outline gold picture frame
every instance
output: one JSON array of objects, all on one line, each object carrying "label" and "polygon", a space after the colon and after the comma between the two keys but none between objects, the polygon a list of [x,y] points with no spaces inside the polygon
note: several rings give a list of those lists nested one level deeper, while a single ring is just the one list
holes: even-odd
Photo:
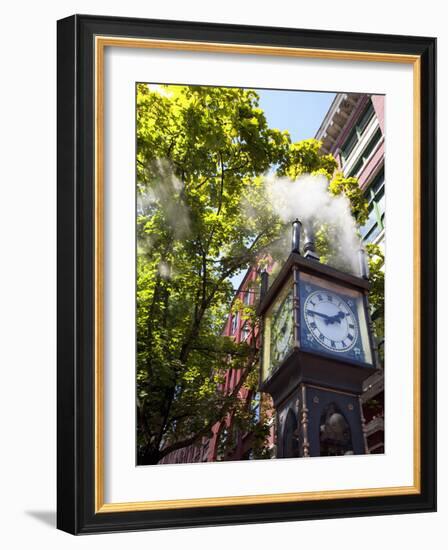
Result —
[{"label": "gold picture frame", "polygon": [[[185,23],[179,28],[171,22],[138,21],[137,27],[127,19],[75,16],[59,22],[59,118],[64,127],[69,124],[77,135],[87,132],[94,140],[77,148],[71,143],[64,143],[60,129],[58,184],[61,190],[59,206],[61,245],[69,248],[75,255],[90,250],[91,259],[83,267],[82,284],[90,290],[72,297],[71,309],[76,310],[82,302],[90,313],[89,329],[69,326],[68,334],[63,318],[59,317],[60,329],[64,331],[58,346],[76,348],[84,331],[89,330],[89,344],[77,354],[84,359],[67,363],[65,353],[59,359],[59,378],[71,375],[73,383],[68,388],[62,382],[59,387],[59,484],[58,527],[76,533],[170,526],[219,524],[332,516],[324,502],[337,500],[341,507],[339,515],[378,514],[387,506],[389,511],[434,510],[434,442],[428,432],[435,413],[428,401],[428,392],[433,392],[432,373],[436,363],[427,356],[422,370],[422,346],[434,350],[434,316],[422,315],[423,292],[430,292],[421,280],[435,277],[434,235],[428,234],[428,219],[435,208],[432,190],[435,184],[434,177],[428,178],[434,167],[434,49],[435,39],[381,36],[349,35],[319,31],[303,31],[290,29],[286,46],[277,29],[219,25],[212,28],[204,24]],[[289,493],[110,503],[104,499],[104,212],[104,53],[110,47],[294,57],[331,60],[409,64],[413,71],[413,125],[414,267],[413,417],[414,421],[413,448],[414,461],[413,484],[409,486]],[[70,241],[70,228],[65,226],[68,212],[74,228],[87,224],[83,243]],[[64,186],[77,193],[85,193],[84,213],[75,212],[73,197]],[[59,261],[59,276],[65,276],[75,266],[67,260],[66,249]],[[72,174],[82,147],[90,147],[90,156],[84,155],[83,166]],[[76,465],[80,472],[91,470],[82,483],[67,466],[68,462]],[[70,280],[75,288],[75,274],[59,288],[66,301]],[[86,193],[81,188],[90,182],[79,180],[81,172],[91,174],[91,187]],[[67,414],[74,409],[74,424],[67,430]],[[92,125],[87,128],[79,126],[89,114]],[[77,102],[70,101],[70,94],[83,94]],[[89,419],[79,423],[80,408]],[[205,39],[211,32],[217,39]],[[162,37],[168,35],[176,34],[175,38]],[[81,91],[75,91],[74,81]],[[320,502],[320,512],[314,507]]]}]

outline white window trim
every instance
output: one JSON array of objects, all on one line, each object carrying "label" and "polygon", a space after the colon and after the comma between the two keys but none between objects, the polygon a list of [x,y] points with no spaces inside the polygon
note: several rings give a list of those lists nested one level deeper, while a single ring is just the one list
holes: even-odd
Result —
[{"label": "white window trim", "polygon": [[[345,174],[349,173],[361,156],[364,149],[368,144],[375,133],[379,127],[379,122],[375,114],[372,119],[369,123],[364,133],[346,160],[343,162],[342,167]],[[376,146],[369,157],[369,159],[376,152],[377,148]],[[382,138],[377,145],[379,146],[382,142],[384,138]],[[356,174],[353,176],[356,177]]]}]

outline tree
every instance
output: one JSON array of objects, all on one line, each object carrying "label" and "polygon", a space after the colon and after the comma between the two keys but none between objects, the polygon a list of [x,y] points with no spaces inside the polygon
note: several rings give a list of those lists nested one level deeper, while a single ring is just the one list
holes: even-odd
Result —
[{"label": "tree", "polygon": [[[209,434],[213,425],[231,411],[236,415],[241,408],[238,393],[243,384],[250,384],[259,360],[256,345],[236,344],[221,334],[234,293],[230,279],[267,253],[285,227],[266,203],[262,175],[275,166],[278,173],[296,177],[304,172],[324,173],[332,179],[337,165],[332,155],[321,155],[319,142],[314,139],[292,144],[288,133],[269,128],[255,92],[250,90],[193,86],[165,86],[153,91],[142,83],[137,90],[137,177],[138,199],[137,320],[137,385],[138,463],[152,465],[174,450],[198,443]],[[218,390],[224,373],[229,368],[239,369],[242,373],[239,383],[229,396]],[[336,192],[353,192],[351,199],[355,213],[365,208],[351,181],[337,174]]]}]

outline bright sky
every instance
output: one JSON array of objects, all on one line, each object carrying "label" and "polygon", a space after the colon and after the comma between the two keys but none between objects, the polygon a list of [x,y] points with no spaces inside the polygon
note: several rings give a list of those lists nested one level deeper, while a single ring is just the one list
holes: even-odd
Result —
[{"label": "bright sky", "polygon": [[270,127],[289,131],[293,142],[314,137],[335,96],[335,93],[273,90],[256,90],[260,97],[260,107],[264,110],[268,123]]}]

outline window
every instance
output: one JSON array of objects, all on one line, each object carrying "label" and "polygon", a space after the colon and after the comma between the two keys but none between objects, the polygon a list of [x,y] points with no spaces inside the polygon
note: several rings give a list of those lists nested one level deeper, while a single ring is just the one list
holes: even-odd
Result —
[{"label": "window", "polygon": [[368,218],[365,224],[359,229],[363,240],[371,242],[375,240],[384,228],[385,222],[385,183],[384,172],[383,169],[374,180],[366,192],[366,197],[368,201]]},{"label": "window", "polygon": [[250,328],[248,322],[246,321],[242,328],[241,332],[240,341],[243,342],[247,340],[250,334]]},{"label": "window", "polygon": [[353,177],[357,175],[365,164],[366,164],[375,148],[381,139],[382,135],[381,131],[379,127],[375,133],[369,141],[367,145],[362,152],[359,157],[359,159],[356,163],[350,170],[348,174],[349,177]]},{"label": "window", "polygon": [[227,426],[224,425],[219,432],[217,445],[216,458],[217,461],[221,461],[225,459],[227,452],[229,441],[229,434]]},{"label": "window", "polygon": [[251,401],[251,413],[252,411],[254,421],[257,422],[260,420],[260,405],[261,395],[258,391],[257,393],[253,394]]},{"label": "window", "polygon": [[368,105],[359,121],[357,125],[357,128],[360,134],[364,132],[370,121],[373,118],[374,114],[374,110],[373,105],[370,100],[369,101]]},{"label": "window", "polygon": [[233,314],[231,320],[231,333],[232,335],[235,334],[238,324],[238,314]]},{"label": "window", "polygon": [[232,391],[234,384],[234,378],[235,370],[231,369],[228,372],[228,391],[229,393]]},{"label": "window", "polygon": [[245,305],[250,305],[251,303],[251,290],[247,289],[244,292],[244,296],[243,301]]},{"label": "window", "polygon": [[345,164],[348,158],[361,138],[374,115],[374,109],[372,104],[369,99],[369,103],[356,125],[351,132],[348,137],[341,149],[342,164]]}]

